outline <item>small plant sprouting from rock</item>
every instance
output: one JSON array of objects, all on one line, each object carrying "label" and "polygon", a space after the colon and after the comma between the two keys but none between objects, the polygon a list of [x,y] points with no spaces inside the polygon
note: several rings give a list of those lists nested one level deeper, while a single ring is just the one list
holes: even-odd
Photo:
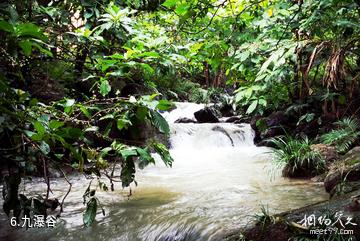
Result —
[{"label": "small plant sprouting from rock", "polygon": [[270,216],[269,210],[267,206],[262,205],[261,208],[261,212],[253,216],[255,219],[257,224],[261,226],[262,229],[264,229],[266,225],[270,224],[275,222],[275,217],[271,215]]}]

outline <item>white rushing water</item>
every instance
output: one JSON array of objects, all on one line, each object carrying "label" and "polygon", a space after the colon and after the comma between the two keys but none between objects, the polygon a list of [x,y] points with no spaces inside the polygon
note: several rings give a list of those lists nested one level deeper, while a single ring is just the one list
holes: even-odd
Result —
[{"label": "white rushing water", "polygon": [[[43,230],[15,231],[3,224],[7,222],[4,215],[0,216],[0,239],[13,240],[104,240],[143,241],[164,240],[170,241],[179,240],[218,240],[227,231],[244,225],[251,219],[251,215],[259,211],[262,205],[267,205],[272,212],[279,212],[309,204],[322,200],[326,197],[322,186],[305,181],[294,181],[271,175],[269,166],[271,155],[269,148],[257,147],[253,144],[254,133],[249,124],[213,123],[209,124],[183,123],[174,123],[178,118],[185,117],[194,119],[193,113],[205,106],[191,103],[177,103],[177,109],[164,115],[170,124],[171,130],[170,141],[171,147],[170,152],[174,159],[173,168],[168,168],[158,159],[156,165],[137,171],[136,176],[138,187],[132,187],[133,194],[129,199],[126,195],[129,190],[122,190],[117,184],[115,192],[98,192],[97,195],[106,209],[106,216],[98,214],[96,223],[90,228],[82,228],[82,195],[89,182],[80,176],[71,178],[75,186],[66,201],[65,212],[62,216],[62,220],[54,230]],[[62,197],[66,191],[67,183],[61,180],[52,180],[54,197]],[[32,185],[26,187],[32,192],[44,190],[44,184]]]}]

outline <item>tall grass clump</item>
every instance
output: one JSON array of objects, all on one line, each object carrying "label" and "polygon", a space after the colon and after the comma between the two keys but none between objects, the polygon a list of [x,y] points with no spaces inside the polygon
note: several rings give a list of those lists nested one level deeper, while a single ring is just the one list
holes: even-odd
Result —
[{"label": "tall grass clump", "polygon": [[276,137],[271,140],[274,144],[276,149],[274,151],[274,162],[275,166],[279,168],[283,168],[283,176],[296,177],[311,176],[316,175],[320,173],[324,170],[325,162],[322,157],[320,153],[311,149],[311,144],[310,140],[306,137],[299,139],[289,136],[284,136],[282,137]]}]

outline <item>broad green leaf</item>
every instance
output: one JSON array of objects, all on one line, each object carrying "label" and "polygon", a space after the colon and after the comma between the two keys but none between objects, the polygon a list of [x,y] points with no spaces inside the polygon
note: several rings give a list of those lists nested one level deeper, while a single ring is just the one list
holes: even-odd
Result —
[{"label": "broad green leaf", "polygon": [[91,114],[90,113],[86,107],[82,105],[79,105],[79,107],[82,112],[87,118],[91,118]]},{"label": "broad green leaf", "polygon": [[[135,164],[133,160],[129,159],[125,159],[125,161],[121,163],[122,170],[121,168],[120,178],[122,182],[122,186],[124,187],[128,187],[134,180],[135,176]],[[135,149],[134,151],[137,153]]]},{"label": "broad green leaf", "polygon": [[74,105],[75,101],[74,99],[66,99],[66,101],[64,105],[64,107],[70,107]]},{"label": "broad green leaf", "polygon": [[83,216],[83,220],[84,224],[86,227],[91,226],[95,219],[97,210],[97,202],[96,198],[92,197],[87,203],[86,211],[85,212]]},{"label": "broad green leaf", "polygon": [[32,136],[36,134],[36,133],[31,131],[25,130],[24,131],[24,132],[27,136],[31,138]]},{"label": "broad green leaf", "polygon": [[67,138],[76,139],[80,138],[81,136],[82,138],[83,132],[81,129],[77,128],[67,127],[69,128],[64,128],[63,131],[64,131]]},{"label": "broad green leaf", "polygon": [[112,151],[112,147],[105,147],[107,148],[103,148],[101,151],[101,156],[105,156],[109,153],[108,152]]},{"label": "broad green leaf", "polygon": [[154,158],[150,155],[148,150],[147,149],[143,149],[139,147],[136,149],[139,155],[139,162],[138,164],[140,169],[142,169],[148,165],[150,163],[155,164],[155,162]]},{"label": "broad green leaf", "polygon": [[158,111],[150,110],[152,121],[153,125],[161,132],[167,134],[171,131],[170,130],[169,126],[167,122],[162,115],[157,112]]},{"label": "broad green leaf", "polygon": [[6,31],[7,32],[14,33],[14,29],[13,24],[12,26],[9,22],[2,20],[0,22],[0,30]]},{"label": "broad green leaf", "polygon": [[53,120],[49,122],[49,128],[53,130],[58,129],[58,128],[63,126],[64,124],[65,123],[60,121],[54,120]]},{"label": "broad green leaf", "polygon": [[110,119],[114,119],[115,118],[113,114],[108,114],[104,116],[99,119],[99,120]]},{"label": "broad green leaf", "polygon": [[136,148],[128,148],[130,149],[126,149],[120,150],[120,153],[125,160],[129,157],[132,156],[137,156],[138,154]]},{"label": "broad green leaf", "polygon": [[45,134],[45,128],[41,122],[37,121],[34,123],[34,127],[39,135],[42,136]]},{"label": "broad green leaf", "polygon": [[155,99],[156,97],[162,95],[159,93],[155,93],[153,94],[149,97],[149,101],[151,101]]},{"label": "broad green leaf", "polygon": [[148,64],[144,63],[140,63],[139,66],[141,66],[142,69],[146,71],[146,72],[150,74],[154,74],[155,70]]},{"label": "broad green leaf", "polygon": [[116,60],[108,59],[104,59],[106,60],[101,60],[100,64],[101,68],[101,71],[105,72],[107,69],[115,65],[118,61]]},{"label": "broad green leaf", "polygon": [[179,0],[167,0],[162,4],[164,7],[171,8],[175,7],[178,1]]},{"label": "broad green leaf", "polygon": [[106,80],[105,80],[101,82],[100,89],[100,93],[102,96],[106,96],[111,90],[111,87],[108,81]]},{"label": "broad green leaf", "polygon": [[176,7],[175,12],[179,15],[181,16],[186,14],[188,10],[190,7],[189,3],[182,3]]},{"label": "broad green leaf", "polygon": [[238,57],[240,62],[242,62],[246,60],[250,56],[250,52],[249,51],[245,51],[240,54],[236,56]]},{"label": "broad green leaf", "polygon": [[123,128],[127,129],[130,125],[131,127],[132,123],[129,119],[123,118],[119,119],[117,121],[117,128],[120,130],[125,129]]},{"label": "broad green leaf", "polygon": [[31,138],[32,140],[37,141],[41,141],[43,138],[43,136],[37,133],[31,136]]},{"label": "broad green leaf", "polygon": [[156,108],[162,111],[165,111],[170,109],[173,105],[170,101],[166,100],[160,100],[157,105]]},{"label": "broad green leaf", "polygon": [[46,41],[46,37],[45,36],[42,32],[40,28],[36,25],[32,23],[21,23],[23,24],[19,24],[16,28],[16,33],[18,37],[30,37]]},{"label": "broad green leaf", "polygon": [[267,105],[267,101],[264,99],[259,99],[258,102],[259,105],[266,107]]},{"label": "broad green leaf", "polygon": [[254,100],[248,108],[246,112],[246,114],[251,114],[256,108],[258,104],[258,100],[255,100],[255,102]]},{"label": "broad green leaf", "polygon": [[166,166],[171,167],[173,162],[174,161],[165,145],[161,143],[154,143],[153,146],[155,151],[159,154]]},{"label": "broad green leaf", "polygon": [[25,55],[26,56],[30,56],[30,55],[32,51],[32,43],[28,40],[22,40],[24,41],[20,41],[19,44],[19,45],[23,51]]}]

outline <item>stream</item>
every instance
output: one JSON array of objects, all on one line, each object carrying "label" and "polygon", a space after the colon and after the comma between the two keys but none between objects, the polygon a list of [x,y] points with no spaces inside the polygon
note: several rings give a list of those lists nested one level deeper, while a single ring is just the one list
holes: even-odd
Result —
[{"label": "stream", "polygon": [[[104,240],[141,241],[219,240],[226,232],[245,225],[254,219],[253,215],[259,212],[262,205],[268,208],[271,214],[297,208],[324,200],[328,198],[321,184],[303,180],[291,180],[280,177],[280,171],[274,171],[271,162],[272,156],[270,148],[256,147],[253,143],[254,134],[249,124],[213,123],[215,124],[173,123],[180,117],[194,118],[193,113],[205,105],[189,103],[178,103],[175,110],[163,114],[170,124],[171,130],[170,141],[171,145],[170,152],[174,159],[173,168],[168,168],[158,159],[156,164],[137,171],[136,176],[138,186],[132,186],[132,196],[128,197],[129,189],[122,189],[120,184],[116,184],[114,192],[97,191],[97,195],[106,212],[104,217],[99,209],[94,225],[89,228],[83,228],[82,214],[85,208],[82,202],[82,196],[90,181],[81,176],[72,176],[70,180],[73,184],[72,190],[65,202],[64,211],[55,228],[32,229],[12,228],[4,212],[0,211],[0,239],[5,241],[20,240],[32,241],[49,240],[99,241]],[[22,184],[21,189],[29,193],[42,193],[47,189],[42,179],[35,179]],[[68,184],[62,179],[52,179],[51,183],[54,197],[60,198],[67,192]]]}]

